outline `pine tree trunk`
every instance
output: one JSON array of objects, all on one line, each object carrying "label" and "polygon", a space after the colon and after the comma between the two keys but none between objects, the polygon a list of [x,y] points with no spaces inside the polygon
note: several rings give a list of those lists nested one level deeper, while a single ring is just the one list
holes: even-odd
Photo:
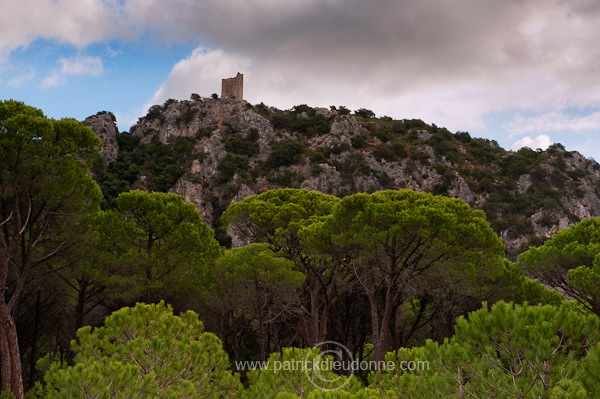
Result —
[{"label": "pine tree trunk", "polygon": [[385,356],[385,349],[384,344],[382,340],[381,333],[381,325],[379,321],[379,314],[376,300],[374,292],[368,292],[368,298],[370,306],[371,326],[372,339],[373,343],[374,351],[374,359],[376,363]]},{"label": "pine tree trunk", "polygon": [[16,327],[6,303],[2,300],[0,303],[0,332],[1,348],[2,352],[0,358],[0,362],[2,381],[2,391],[12,390],[16,399],[24,399],[24,391],[22,379],[20,354],[19,350]]},{"label": "pine tree trunk", "polygon": [[40,320],[41,312],[41,304],[40,293],[38,292],[36,296],[36,300],[34,322],[31,344],[31,351],[29,361],[28,385],[32,387],[36,379],[36,368],[37,352],[39,329]]}]

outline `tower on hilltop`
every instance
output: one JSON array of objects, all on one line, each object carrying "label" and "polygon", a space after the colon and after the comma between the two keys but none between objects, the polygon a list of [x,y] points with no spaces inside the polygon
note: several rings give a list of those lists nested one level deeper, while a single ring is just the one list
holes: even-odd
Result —
[{"label": "tower on hilltop", "polygon": [[233,98],[239,100],[243,100],[243,75],[238,72],[235,77],[231,78],[222,79],[222,89],[221,98]]}]

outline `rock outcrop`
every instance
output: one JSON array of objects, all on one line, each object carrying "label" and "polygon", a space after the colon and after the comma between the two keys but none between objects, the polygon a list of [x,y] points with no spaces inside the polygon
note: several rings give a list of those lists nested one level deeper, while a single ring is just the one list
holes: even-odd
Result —
[{"label": "rock outcrop", "polygon": [[106,164],[113,162],[117,159],[118,151],[117,136],[119,132],[116,122],[116,118],[113,114],[105,112],[100,112],[97,114],[89,117],[85,119],[84,124],[92,129],[96,133],[97,137],[103,141],[104,145],[100,153],[102,158]]},{"label": "rock outcrop", "polygon": [[[345,109],[312,108],[304,105],[285,111],[232,99],[197,99],[193,101],[168,101],[163,105],[154,106],[130,131],[144,143],[159,142],[170,145],[182,136],[194,141],[194,151],[198,154],[171,190],[184,196],[186,200],[195,204],[209,223],[216,224],[221,212],[233,201],[274,188],[289,187],[310,189],[341,196],[353,193],[405,188],[461,198],[475,208],[484,210],[492,226],[502,237],[511,255],[573,223],[591,216],[600,216],[600,165],[576,152],[566,151],[558,144],[545,151],[521,150],[517,152],[506,151],[490,140],[472,138],[465,132],[453,133],[418,120],[396,120],[352,115]],[[107,144],[104,151],[107,160],[115,160],[114,131],[109,115],[98,115],[85,121]]]}]

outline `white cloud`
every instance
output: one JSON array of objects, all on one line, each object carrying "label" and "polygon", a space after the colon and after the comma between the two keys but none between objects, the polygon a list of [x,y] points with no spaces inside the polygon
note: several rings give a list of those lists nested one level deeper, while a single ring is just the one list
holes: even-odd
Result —
[{"label": "white cloud", "polygon": [[165,82],[155,93],[145,106],[143,112],[145,113],[150,106],[156,104],[161,104],[169,98],[180,99],[189,99],[191,93],[196,93],[204,96],[208,96],[214,93],[220,94],[222,78],[234,76],[238,72],[244,72],[249,69],[249,62],[245,59],[227,54],[221,50],[217,50],[209,51],[203,48],[198,48],[192,53],[190,57],[179,62],[173,67],[169,76]]},{"label": "white cloud", "polygon": [[[515,2],[481,2],[477,0],[458,0],[450,7],[444,0],[374,0],[368,3],[359,0],[333,1],[301,0],[293,3],[268,0],[249,0],[242,5],[233,0],[206,0],[202,2],[184,2],[180,8],[163,7],[164,2],[156,0],[129,0],[124,7],[137,26],[147,26],[159,38],[196,37],[230,61],[227,73],[206,73],[196,54],[178,64],[152,100],[168,97],[167,93],[179,92],[181,97],[189,95],[185,80],[202,96],[217,91],[220,79],[238,71],[247,74],[245,93],[248,100],[285,108],[302,102],[317,106],[345,105],[353,109],[364,107],[395,117],[416,117],[456,130],[482,128],[486,114],[511,108],[540,111],[548,108],[559,109],[600,103],[600,75],[591,72],[600,67],[600,51],[595,44],[600,28],[600,14],[580,7],[589,0],[574,4],[568,0]],[[240,60],[246,61],[245,67],[232,64]],[[183,65],[189,68],[184,72],[175,70]],[[277,12],[266,12],[276,6]]]},{"label": "white cloud", "polygon": [[48,76],[41,82],[40,87],[41,88],[49,88],[59,86],[65,83],[65,79],[61,74],[57,72],[54,72]]},{"label": "white cloud", "polygon": [[589,130],[600,130],[600,112],[594,112],[588,115],[578,117],[569,115],[563,112],[549,112],[541,115],[529,118],[520,116],[515,117],[512,121],[505,126],[510,133],[517,134],[521,134],[529,132],[556,131],[568,131],[579,132]]},{"label": "white cloud", "polygon": [[110,58],[113,58],[117,56],[122,54],[122,51],[116,50],[111,47],[112,46],[107,45],[106,44],[105,49],[107,53]]},{"label": "white cloud", "polygon": [[539,135],[533,139],[529,136],[525,136],[525,137],[513,143],[510,150],[516,151],[521,148],[526,147],[533,149],[540,149],[544,150],[554,143],[549,136],[542,134],[544,135]]},{"label": "white cloud", "polygon": [[[173,43],[198,43],[199,49],[173,67],[171,73],[147,104],[161,103],[168,98],[188,98],[192,91],[204,96],[219,91],[221,78],[235,75],[238,71],[245,74],[245,95],[248,100],[285,108],[304,103],[316,106],[345,105],[352,109],[363,107],[394,117],[418,118],[455,130],[484,129],[486,115],[515,109],[537,114],[551,110],[557,114],[517,120],[507,127],[514,134],[549,131],[569,125],[570,130],[596,128],[598,115],[574,118],[563,115],[565,109],[596,107],[600,102],[600,48],[596,45],[600,30],[600,3],[596,0],[539,0],[517,1],[445,0],[297,0],[292,2],[276,0],[76,0],[7,0],[2,13],[12,16],[0,25],[0,57],[41,38],[81,47],[110,40],[141,41],[157,46]],[[58,70],[46,78],[45,86],[64,83],[66,74]]]},{"label": "white cloud", "polygon": [[104,71],[102,61],[100,57],[95,57],[75,56],[77,57],[63,58],[59,58],[57,63],[61,66],[42,81],[41,87],[44,88],[52,87],[64,84],[69,76],[89,76],[96,77],[102,75]]},{"label": "white cloud", "polygon": [[32,42],[38,39],[55,40],[62,43],[68,43],[79,47],[83,47],[95,42],[117,38],[128,39],[135,37],[138,33],[135,27],[130,25],[127,20],[127,16],[121,12],[122,1],[118,0],[8,0],[2,2],[2,12],[5,17],[0,25],[0,60],[15,49],[28,46]]},{"label": "white cloud", "polygon": [[34,79],[35,77],[35,73],[33,72],[27,72],[29,73],[24,73],[14,77],[7,82],[7,86],[14,88],[18,88],[22,86],[26,83]]},{"label": "white cloud", "polygon": [[103,64],[100,57],[78,57],[80,56],[72,58],[60,58],[58,61],[61,66],[60,70],[62,74],[69,75],[79,75],[98,76],[103,74]]}]

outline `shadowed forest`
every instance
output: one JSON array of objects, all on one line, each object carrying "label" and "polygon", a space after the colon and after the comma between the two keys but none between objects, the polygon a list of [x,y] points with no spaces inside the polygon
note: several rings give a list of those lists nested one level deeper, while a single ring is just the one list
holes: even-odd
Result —
[{"label": "shadowed forest", "polygon": [[[181,173],[175,158],[184,163],[193,146],[181,139],[177,150],[142,164],[157,171],[154,190],[136,189],[101,165],[98,154],[103,145],[90,129],[74,119],[49,120],[42,111],[12,100],[0,103],[0,288],[5,293],[0,303],[0,398],[361,398],[583,398],[600,396],[600,218],[586,219],[519,253],[515,263],[508,259],[503,242],[487,220],[486,213],[457,198],[406,189],[338,196],[297,188],[279,188],[246,197],[219,211],[217,227],[213,229],[194,206],[179,195],[166,192]],[[305,368],[328,361],[367,363],[376,367],[349,370]],[[241,367],[251,361],[264,361],[262,369]],[[404,369],[407,363],[428,366],[421,369]],[[222,171],[225,184],[230,178],[226,162]],[[230,156],[234,171],[242,167]]]}]

